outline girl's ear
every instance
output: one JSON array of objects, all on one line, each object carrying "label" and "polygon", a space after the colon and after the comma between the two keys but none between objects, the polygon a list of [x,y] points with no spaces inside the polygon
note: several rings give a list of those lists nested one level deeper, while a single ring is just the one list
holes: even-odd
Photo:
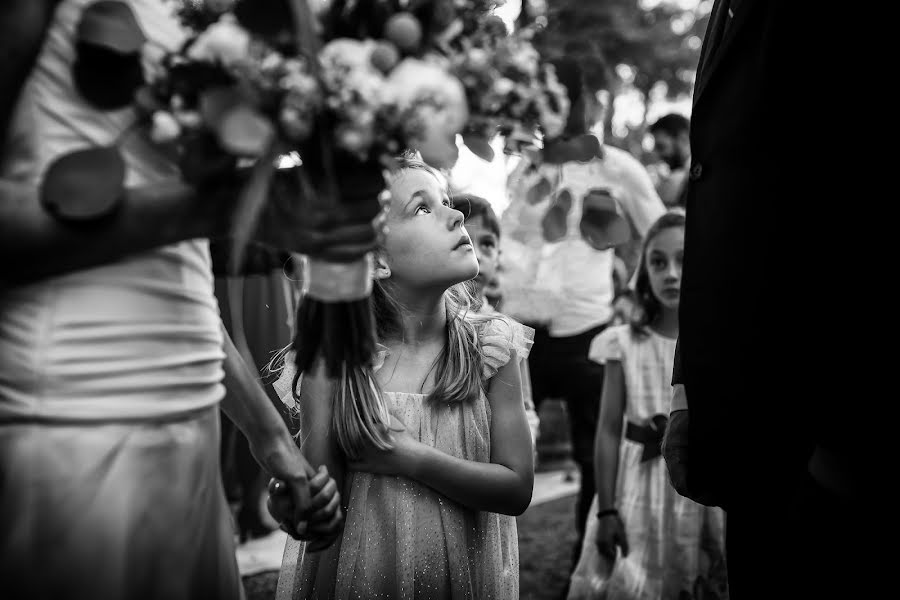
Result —
[{"label": "girl's ear", "polygon": [[391,271],[384,256],[380,253],[375,253],[374,260],[374,278],[377,280],[383,280],[389,278],[391,275]]}]

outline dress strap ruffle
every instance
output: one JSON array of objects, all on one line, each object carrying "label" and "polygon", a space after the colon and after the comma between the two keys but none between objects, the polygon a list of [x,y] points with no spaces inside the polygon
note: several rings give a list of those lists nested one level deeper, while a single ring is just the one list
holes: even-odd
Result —
[{"label": "dress strap ruffle", "polygon": [[[284,363],[278,378],[272,385],[277,394],[284,405],[291,409],[297,409],[296,402],[293,392],[293,383],[297,370],[295,362],[295,351],[290,351],[284,354]],[[299,395],[301,381],[297,381],[297,395]]]},{"label": "dress strap ruffle", "polygon": [[492,315],[492,317],[480,325],[481,346],[484,358],[483,376],[486,380],[491,378],[504,366],[510,361],[513,350],[515,352],[517,360],[522,361],[527,359],[533,344],[534,330],[504,315]]},{"label": "dress strap ruffle", "polygon": [[623,337],[628,335],[628,329],[631,325],[620,325],[618,326],[609,327],[594,337],[590,345],[588,356],[590,360],[604,365],[608,361],[622,361],[624,356],[623,343]]}]

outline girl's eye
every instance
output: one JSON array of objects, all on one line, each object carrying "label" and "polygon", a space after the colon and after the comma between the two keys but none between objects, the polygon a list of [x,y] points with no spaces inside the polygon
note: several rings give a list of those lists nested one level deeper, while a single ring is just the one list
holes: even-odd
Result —
[{"label": "girl's eye", "polygon": [[443,204],[448,207],[451,208],[453,208],[453,202],[449,198],[445,198],[443,201]]},{"label": "girl's eye", "polygon": [[658,270],[663,269],[665,266],[665,261],[661,259],[657,258],[655,258],[650,260],[650,265],[653,269]]},{"label": "girl's eye", "polygon": [[429,214],[431,211],[429,207],[425,204],[424,203],[420,205],[419,205],[416,210],[416,214],[420,214],[420,212],[425,211],[422,214]]}]

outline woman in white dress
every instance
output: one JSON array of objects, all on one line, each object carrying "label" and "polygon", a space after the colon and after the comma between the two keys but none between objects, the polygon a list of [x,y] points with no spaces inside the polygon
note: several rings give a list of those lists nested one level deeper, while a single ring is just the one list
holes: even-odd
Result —
[{"label": "woman in white dress", "polygon": [[[237,598],[243,595],[235,563],[233,533],[220,481],[218,408],[225,385],[237,392],[222,406],[249,437],[256,458],[294,492],[292,508],[309,510],[309,490],[323,489],[312,502],[334,495],[326,474],[313,475],[272,405],[223,332],[214,294],[207,240],[230,212],[226,198],[203,198],[178,180],[178,173],[133,134],[119,143],[127,165],[126,184],[131,191],[111,220],[86,231],[64,226],[42,211],[35,190],[52,160],[73,150],[115,143],[136,118],[132,108],[99,112],[80,96],[72,82],[75,29],[88,0],[6,0],[0,8],[0,35],[7,50],[0,73],[2,148],[0,175],[0,497],[0,594],[5,599],[28,598]],[[145,36],[157,47],[175,49],[184,36],[172,14],[175,4],[158,0],[127,0]],[[317,516],[306,534],[327,538],[339,523],[340,513]]]}]

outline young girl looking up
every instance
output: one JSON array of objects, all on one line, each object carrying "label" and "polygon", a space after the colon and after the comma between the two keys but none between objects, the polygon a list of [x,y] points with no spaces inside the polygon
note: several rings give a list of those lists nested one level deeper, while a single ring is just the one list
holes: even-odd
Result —
[{"label": "young girl looking up", "polygon": [[588,357],[607,366],[595,446],[597,493],[587,520],[584,546],[570,586],[569,599],[605,598],[616,599],[721,598],[725,588],[723,512],[719,509],[705,507],[679,495],[670,485],[660,449],[672,395],[671,378],[677,334],[685,217],[680,211],[663,215],[647,232],[636,279],[637,307],[629,324],[611,327],[593,339]]},{"label": "young girl looking up", "polygon": [[307,373],[296,383],[289,356],[280,380],[285,401],[299,400],[301,447],[313,464],[325,464],[342,489],[347,519],[342,537],[325,552],[307,552],[303,544],[287,543],[277,598],[475,598],[518,599],[518,548],[514,516],[523,512],[530,502],[533,483],[531,440],[523,403],[519,363],[528,354],[531,332],[504,316],[470,312],[466,283],[478,274],[478,263],[460,211],[454,209],[436,173],[422,163],[406,161],[391,182],[387,232],[376,260],[374,298],[378,338],[383,348],[374,364],[374,383],[389,413],[391,448],[385,450],[368,443],[355,458],[345,454],[341,434],[351,429],[336,410],[343,394],[355,387],[348,373],[339,381],[328,381],[321,372]]}]

